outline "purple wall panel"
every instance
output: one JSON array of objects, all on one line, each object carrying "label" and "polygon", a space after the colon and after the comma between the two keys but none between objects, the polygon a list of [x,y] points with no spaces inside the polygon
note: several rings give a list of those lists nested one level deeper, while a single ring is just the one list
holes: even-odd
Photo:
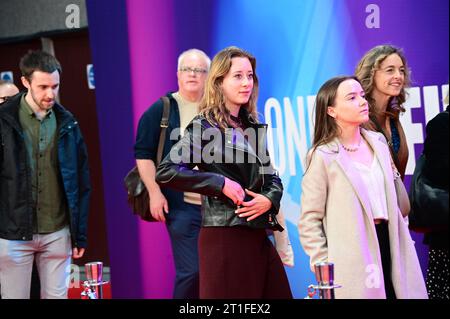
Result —
[{"label": "purple wall panel", "polygon": [[97,109],[98,113],[102,165],[109,254],[110,258],[112,294],[114,298],[142,298],[140,251],[140,240],[136,218],[132,215],[126,203],[126,195],[122,182],[125,175],[134,163],[132,146],[134,142],[133,129],[134,131],[131,89],[129,55],[127,44],[128,37],[125,5],[119,1],[112,2],[105,0],[90,0],[86,2],[88,13],[89,29],[93,63],[95,68],[96,96]]},{"label": "purple wall panel", "polygon": [[[176,55],[174,48],[173,6],[171,1],[159,0],[148,1],[142,0],[128,0],[127,5],[130,64],[131,87],[133,116],[135,130],[142,114],[151,104],[168,91],[176,89]],[[141,271],[142,284],[144,288],[143,298],[171,298],[173,284],[174,270],[168,233],[163,223],[150,223],[140,222],[139,226],[140,234]]]}]

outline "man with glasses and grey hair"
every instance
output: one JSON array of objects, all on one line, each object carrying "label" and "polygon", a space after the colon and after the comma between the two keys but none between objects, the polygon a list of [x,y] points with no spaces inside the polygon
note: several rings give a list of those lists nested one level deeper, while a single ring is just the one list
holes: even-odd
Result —
[{"label": "man with glasses and grey hair", "polygon": [[[198,253],[197,245],[201,222],[201,215],[200,211],[201,203],[200,195],[195,193],[180,192],[160,187],[155,180],[157,151],[160,133],[160,124],[163,112],[163,102],[160,98],[143,114],[139,122],[135,146],[135,156],[140,175],[150,195],[150,210],[153,217],[158,221],[166,223],[172,247],[176,272],[175,285],[173,295],[173,299],[199,299]],[[178,81],[178,91],[166,95],[170,102],[170,112],[167,131],[163,151],[163,159],[180,137],[189,123],[198,113],[198,107],[204,91],[204,85],[211,61],[209,57],[202,51],[197,49],[190,49],[180,54],[178,61],[177,75]],[[177,139],[169,138],[177,135]]]}]

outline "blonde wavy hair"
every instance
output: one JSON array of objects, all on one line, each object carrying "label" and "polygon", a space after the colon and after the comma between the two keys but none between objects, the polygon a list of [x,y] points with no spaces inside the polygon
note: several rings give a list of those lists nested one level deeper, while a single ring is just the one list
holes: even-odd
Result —
[{"label": "blonde wavy hair", "polygon": [[355,74],[361,83],[366,95],[366,98],[369,104],[370,114],[376,116],[381,114],[375,109],[375,101],[372,95],[375,85],[374,80],[375,72],[380,69],[381,64],[386,58],[392,54],[397,54],[401,59],[405,69],[404,84],[399,96],[391,98],[385,113],[386,115],[394,118],[398,118],[400,112],[405,112],[403,105],[406,99],[406,95],[405,88],[410,86],[411,81],[410,76],[410,71],[407,65],[407,62],[402,49],[391,45],[380,45],[373,48],[366,53],[359,62],[355,70]]},{"label": "blonde wavy hair", "polygon": [[249,101],[240,107],[246,109],[253,122],[257,122],[257,100],[259,88],[258,79],[256,75],[256,59],[249,53],[235,46],[231,46],[222,50],[216,54],[212,61],[206,81],[204,94],[199,106],[199,113],[207,119],[211,124],[216,125],[223,130],[230,126],[234,126],[234,122],[230,118],[230,113],[225,104],[225,98],[221,87],[224,78],[230,71],[232,64],[232,58],[241,57],[247,58],[250,62],[253,70],[253,89]]}]

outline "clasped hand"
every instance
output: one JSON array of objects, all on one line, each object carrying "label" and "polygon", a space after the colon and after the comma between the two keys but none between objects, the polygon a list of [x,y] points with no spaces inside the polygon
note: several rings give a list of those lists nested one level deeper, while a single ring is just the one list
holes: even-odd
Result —
[{"label": "clasped hand", "polygon": [[[231,199],[237,206],[244,206],[239,208],[235,212],[239,217],[244,218],[248,217],[246,221],[250,221],[258,217],[269,210],[272,205],[271,201],[265,196],[251,191],[247,189],[244,191],[241,186],[237,183],[227,178],[226,177],[223,189],[224,195]],[[254,198],[252,200],[245,202],[244,199],[246,194]]]}]

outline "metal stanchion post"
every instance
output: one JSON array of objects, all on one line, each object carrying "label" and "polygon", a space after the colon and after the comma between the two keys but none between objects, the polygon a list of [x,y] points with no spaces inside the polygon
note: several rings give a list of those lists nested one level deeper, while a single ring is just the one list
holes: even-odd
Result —
[{"label": "metal stanchion post", "polygon": [[86,264],[85,265],[85,271],[87,280],[83,282],[84,290],[81,295],[81,299],[103,299],[103,293],[102,286],[109,281],[103,281],[103,262],[91,262]]},{"label": "metal stanchion post", "polygon": [[335,299],[334,289],[339,287],[340,289],[341,285],[334,284],[334,263],[322,262],[322,263],[318,263],[314,266],[317,285],[310,285],[308,288],[308,294],[307,299],[311,299],[315,294],[318,290],[320,299]]}]

